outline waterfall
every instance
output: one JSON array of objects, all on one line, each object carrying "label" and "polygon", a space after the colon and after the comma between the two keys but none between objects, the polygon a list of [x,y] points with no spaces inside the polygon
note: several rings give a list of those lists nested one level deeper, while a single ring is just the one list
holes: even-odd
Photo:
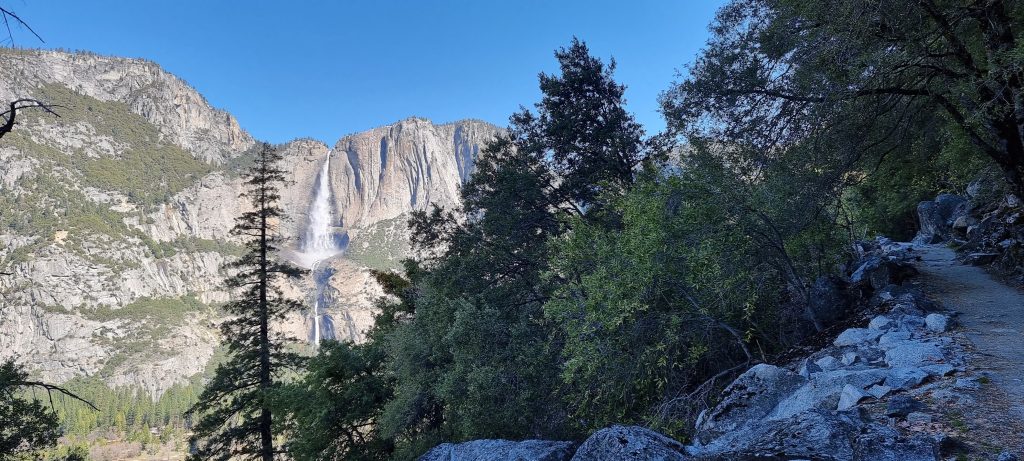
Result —
[{"label": "waterfall", "polygon": [[329,179],[330,163],[330,155],[329,153],[317,177],[317,183],[312,203],[309,210],[308,226],[306,230],[302,244],[302,252],[312,259],[313,265],[321,260],[326,259],[341,251],[334,235],[332,223],[332,196]]},{"label": "waterfall", "polygon": [[308,224],[302,239],[298,256],[302,264],[314,270],[314,277],[316,284],[316,290],[312,313],[312,328],[310,339],[313,346],[317,347],[323,337],[333,338],[333,322],[330,316],[321,312],[321,305],[326,305],[328,300],[326,293],[326,289],[333,271],[329,266],[320,267],[321,262],[344,251],[334,232],[334,222],[332,214],[332,192],[330,186],[330,151],[317,177],[312,202],[308,211]]}]

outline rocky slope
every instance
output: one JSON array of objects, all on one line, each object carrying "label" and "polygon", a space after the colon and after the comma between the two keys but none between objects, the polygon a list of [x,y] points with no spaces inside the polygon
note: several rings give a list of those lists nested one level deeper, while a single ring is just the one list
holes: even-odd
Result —
[{"label": "rocky slope", "polygon": [[[98,376],[112,386],[137,386],[155,395],[201,371],[217,351],[217,304],[227,300],[221,266],[241,251],[229,233],[235,217],[246,208],[239,173],[251,159],[255,142],[228,113],[212,108],[202,96],[184,82],[149,61],[50,51],[0,50],[0,101],[30,96],[61,105],[60,118],[24,110],[16,130],[0,140],[0,272],[10,273],[0,277],[0,358],[14,356],[47,379],[62,382],[76,376]],[[381,293],[366,267],[393,267],[405,253],[403,222],[409,211],[426,208],[430,202],[448,206],[458,203],[458,186],[468,175],[481,148],[499,129],[480,121],[466,121],[437,125],[423,119],[407,119],[394,124],[341,138],[332,149],[318,141],[300,139],[281,146],[290,178],[281,198],[288,217],[281,229],[296,247],[300,243],[317,174],[329,155],[333,212],[338,240],[349,243],[351,252],[328,262],[335,271],[328,282],[331,302],[325,309],[337,320],[339,337],[358,340],[372,320],[371,300]],[[309,301],[315,283],[310,276],[284,289],[293,296]],[[303,339],[310,320],[298,314],[279,327]]]},{"label": "rocky slope", "polygon": [[645,428],[616,426],[597,431],[584,442],[479,440],[460,444],[441,444],[420,458],[424,461],[445,460],[475,461],[497,459],[568,461],[638,460],[739,460],[926,461],[970,459],[1009,461],[1024,453],[1020,438],[1021,419],[1013,410],[1012,395],[1000,393],[997,375],[982,365],[985,351],[975,351],[969,334],[958,328],[952,314],[914,287],[921,279],[907,275],[932,262],[920,256],[939,250],[933,247],[898,244],[883,239],[865,246],[866,254],[848,278],[851,289],[866,296],[859,317],[852,320],[853,327],[838,331],[825,347],[786,363],[754,365],[725,388],[716,405],[699,416],[691,443],[686,445]]}]

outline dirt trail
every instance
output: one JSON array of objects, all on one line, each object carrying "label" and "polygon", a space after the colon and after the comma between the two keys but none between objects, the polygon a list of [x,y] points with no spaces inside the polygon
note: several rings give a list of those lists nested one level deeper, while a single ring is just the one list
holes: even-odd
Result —
[{"label": "dirt trail", "polygon": [[1003,403],[1011,416],[1024,422],[1024,292],[1001,283],[981,268],[962,264],[956,260],[955,252],[944,245],[914,246],[923,259],[917,266],[922,275],[918,279],[926,292],[935,296],[945,309],[959,313],[958,321],[967,336],[975,346],[977,357],[974,364],[977,370],[987,372],[992,382],[1003,391],[1008,401]]}]

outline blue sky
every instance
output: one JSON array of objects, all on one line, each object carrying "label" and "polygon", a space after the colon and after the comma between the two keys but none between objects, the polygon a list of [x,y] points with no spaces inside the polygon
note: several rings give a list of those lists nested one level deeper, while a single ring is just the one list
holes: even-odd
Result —
[{"label": "blue sky", "polygon": [[416,115],[442,122],[474,117],[502,125],[520,105],[530,106],[539,99],[536,74],[558,69],[552,51],[568,44],[574,34],[587,42],[595,56],[618,61],[617,80],[627,85],[629,107],[650,132],[664,128],[656,99],[696,55],[708,37],[707,26],[723,0],[647,0],[351,1],[95,0],[1,0],[5,7],[22,16],[47,42],[41,44],[24,31],[14,31],[17,46],[80,49],[104,54],[148,58],[191,83],[215,106],[232,112],[255,137],[275,143],[306,136],[332,143],[341,136]]}]

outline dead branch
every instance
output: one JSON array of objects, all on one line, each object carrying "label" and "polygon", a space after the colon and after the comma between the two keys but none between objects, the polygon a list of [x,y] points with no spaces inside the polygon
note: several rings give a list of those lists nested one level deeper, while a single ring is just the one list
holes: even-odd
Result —
[{"label": "dead branch", "polygon": [[84,403],[96,411],[100,411],[94,404],[70,391],[62,387],[41,382],[35,381],[21,381],[16,383],[17,386],[36,388],[41,388],[47,391],[51,404],[51,408],[53,407],[52,392],[57,392]]},{"label": "dead branch", "polygon": [[38,108],[56,117],[61,116],[53,109],[63,107],[59,105],[45,103],[36,99],[28,98],[23,98],[14,101],[9,104],[9,109],[0,113],[0,117],[3,117],[4,123],[0,128],[0,138],[13,130],[17,113],[18,110],[30,108]]},{"label": "dead branch", "polygon": [[40,42],[45,43],[41,36],[32,29],[29,25],[13,12],[0,6],[0,13],[3,17],[4,23],[13,44],[13,36],[8,19],[8,18],[12,18],[34,35]]}]

